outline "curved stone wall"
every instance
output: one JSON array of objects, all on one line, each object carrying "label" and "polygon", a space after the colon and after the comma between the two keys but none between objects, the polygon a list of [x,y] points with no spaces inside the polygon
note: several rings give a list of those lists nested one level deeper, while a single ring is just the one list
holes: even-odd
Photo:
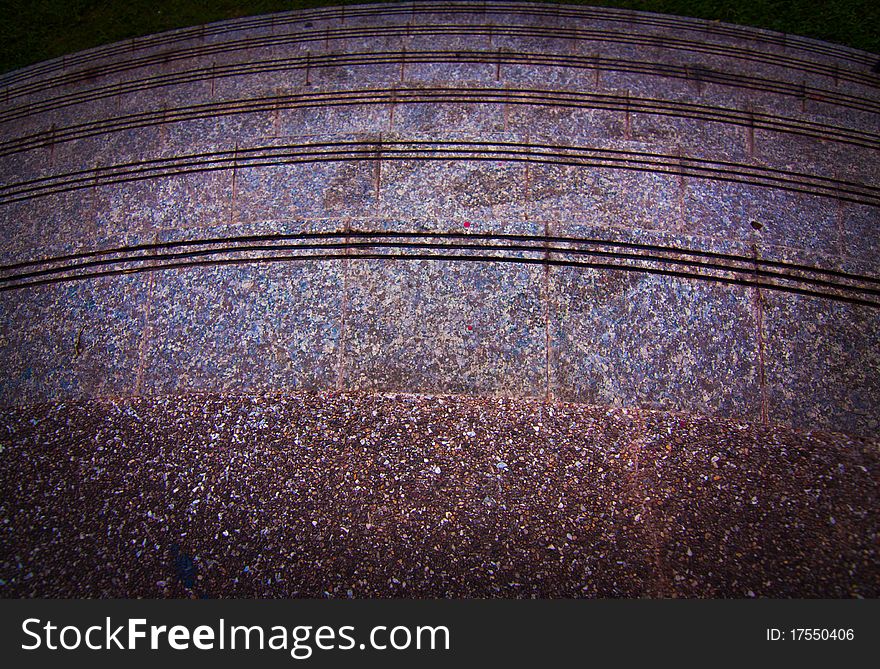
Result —
[{"label": "curved stone wall", "polygon": [[42,63],[0,77],[0,226],[0,402],[6,406],[73,398],[277,390],[386,391],[512,396],[667,409],[876,436],[880,411],[880,276],[880,213],[877,56],[813,40],[704,21],[609,9],[495,3],[418,3],[325,9],[244,19],[136,39]]}]

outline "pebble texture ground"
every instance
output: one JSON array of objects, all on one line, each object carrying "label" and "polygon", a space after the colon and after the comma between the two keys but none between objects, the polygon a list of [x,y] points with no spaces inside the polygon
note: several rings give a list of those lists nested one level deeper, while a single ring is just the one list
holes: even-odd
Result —
[{"label": "pebble texture ground", "polygon": [[202,396],[57,404],[4,411],[0,417],[0,487],[3,516],[0,591],[4,596],[173,597],[877,597],[880,593],[878,558],[878,441],[663,412],[592,407],[575,404],[449,396],[299,394],[280,396]]},{"label": "pebble texture ground", "polygon": [[[878,56],[804,38],[704,21],[601,8],[445,1],[321,9],[233,21],[131,40],[0,75],[0,405],[4,413],[4,590],[11,595],[433,595],[877,595],[875,446],[880,430],[880,160]],[[189,589],[167,567],[175,562],[200,569]]]}]

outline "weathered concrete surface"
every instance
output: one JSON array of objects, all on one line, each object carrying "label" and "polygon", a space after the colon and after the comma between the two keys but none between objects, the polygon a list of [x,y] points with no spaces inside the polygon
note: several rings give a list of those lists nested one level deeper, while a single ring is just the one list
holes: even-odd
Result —
[{"label": "weathered concrete surface", "polygon": [[[877,56],[811,40],[713,23],[597,8],[452,3],[430,7],[399,5],[311,11],[216,25],[95,50],[0,77],[0,404],[4,411],[4,585],[9,595],[185,594],[167,571],[169,546],[177,543],[204,562],[199,594],[358,595],[877,595],[875,444],[880,426],[880,152]],[[183,498],[202,474],[217,485],[212,505]],[[75,525],[94,516],[83,536],[105,537],[96,554],[75,547]],[[278,525],[259,528],[247,509],[278,508]],[[390,399],[384,393],[449,395],[446,400]],[[242,412],[242,433],[229,433],[228,412]],[[161,511],[169,515],[160,531],[141,518]],[[135,505],[125,512],[108,502],[117,491]],[[79,494],[77,505],[59,510],[58,494]],[[268,494],[295,490],[296,506]],[[302,564],[330,565],[309,577]],[[82,486],[108,486],[82,499]],[[233,515],[235,528],[212,518]]]},{"label": "weathered concrete surface", "polygon": [[[875,278],[880,229],[876,121],[877,77],[869,72],[867,54],[797,38],[780,50],[771,33],[743,29],[750,51],[737,55],[730,33],[690,20],[671,28],[666,19],[601,10],[515,8],[490,36],[476,34],[495,14],[464,4],[436,12],[370,7],[350,13],[281,14],[267,23],[223,24],[197,34],[173,33],[162,44],[131,44],[125,54],[104,49],[63,62],[64,68],[10,73],[0,201],[6,263],[137,244],[300,231],[395,230],[494,232],[638,240],[651,231],[663,232],[666,246],[741,255],[798,262]],[[300,261],[299,266],[167,270],[130,279],[101,278],[99,287],[18,289],[1,295],[4,405],[112,392],[132,394],[231,389],[344,388],[558,397],[636,406],[657,406],[868,434],[878,430],[877,308],[815,305],[813,298],[758,296],[752,289],[665,275],[646,280],[629,272],[526,266],[456,268],[440,260],[426,272],[395,260]],[[549,164],[544,153],[570,154],[554,145],[624,153],[618,162]],[[827,344],[842,340],[855,351],[839,373],[827,374]],[[90,379],[80,356],[104,360],[108,379]],[[443,141],[442,155],[399,156],[394,152]],[[729,161],[704,174],[680,171],[700,160]],[[144,172],[150,159],[183,157],[157,172]],[[333,153],[333,142],[359,142],[343,156]],[[667,156],[663,167],[639,162],[647,154]],[[480,159],[470,152],[476,141],[492,144]],[[462,318],[479,325],[474,335],[461,335]],[[1,278],[8,284],[24,269],[6,267]],[[755,181],[754,168],[785,181]],[[633,69],[636,62],[653,63],[650,75]],[[839,315],[815,323],[815,309]],[[184,163],[212,170],[179,173]],[[253,162],[253,147],[273,157]],[[40,112],[15,117],[28,103]],[[92,290],[104,291],[103,298],[83,301]],[[259,63],[291,58],[272,68]],[[807,344],[801,319],[810,320]]]}]

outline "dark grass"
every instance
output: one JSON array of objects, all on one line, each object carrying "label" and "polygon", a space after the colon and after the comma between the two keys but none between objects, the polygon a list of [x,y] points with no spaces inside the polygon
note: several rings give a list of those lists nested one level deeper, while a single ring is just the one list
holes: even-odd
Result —
[{"label": "dark grass", "polygon": [[[50,0],[0,0],[0,73],[32,63],[123,39],[189,26],[238,17],[322,6],[364,4],[363,0]],[[702,18],[759,27],[826,40],[878,53],[880,49],[880,1],[867,0],[565,0],[567,4],[603,5]]]}]

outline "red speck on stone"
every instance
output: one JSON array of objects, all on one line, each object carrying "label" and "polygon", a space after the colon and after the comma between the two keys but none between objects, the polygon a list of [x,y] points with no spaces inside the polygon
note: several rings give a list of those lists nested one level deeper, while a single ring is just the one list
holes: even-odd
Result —
[{"label": "red speck on stone", "polygon": [[468,325],[467,327],[468,331],[472,331],[473,330],[473,326],[472,325]]},{"label": "red speck on stone", "polygon": [[463,225],[464,225],[465,229],[466,228],[470,227],[470,223],[469,221],[465,221]]}]

